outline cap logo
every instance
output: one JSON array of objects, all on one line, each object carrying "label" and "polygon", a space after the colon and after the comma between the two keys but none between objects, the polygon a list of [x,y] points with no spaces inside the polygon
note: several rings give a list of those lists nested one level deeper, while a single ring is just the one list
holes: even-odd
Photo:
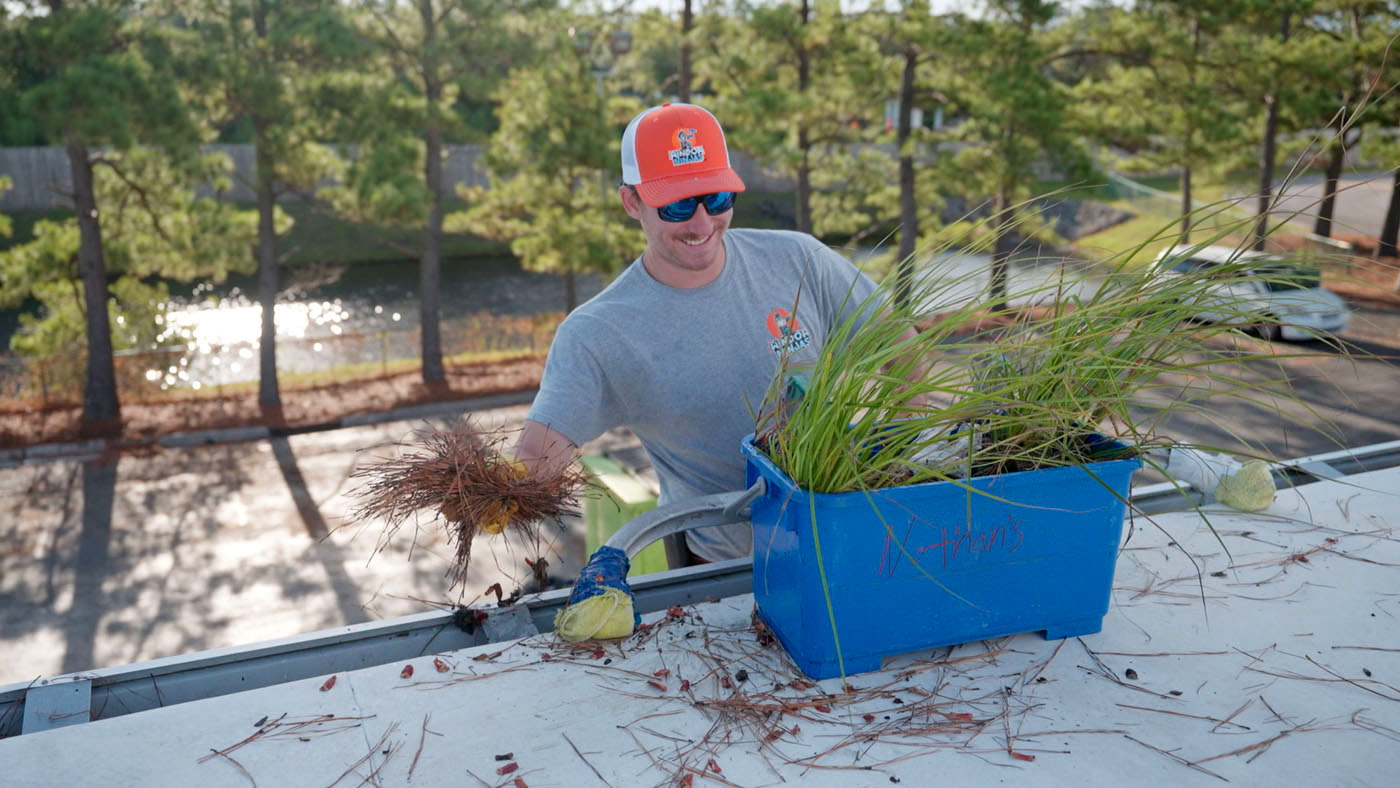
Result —
[{"label": "cap logo", "polygon": [[675,131],[672,138],[675,147],[667,152],[674,166],[704,162],[705,158],[705,150],[703,146],[697,146],[692,143],[698,131],[693,128],[680,128]]}]

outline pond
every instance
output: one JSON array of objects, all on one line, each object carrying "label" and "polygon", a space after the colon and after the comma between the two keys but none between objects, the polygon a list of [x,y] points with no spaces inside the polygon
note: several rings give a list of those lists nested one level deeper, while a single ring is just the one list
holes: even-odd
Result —
[{"label": "pond", "polygon": [[[418,263],[408,260],[300,267],[283,270],[282,293],[275,310],[279,370],[300,371],[327,369],[346,363],[380,362],[419,357]],[[256,380],[261,314],[254,277],[240,275],[218,285],[172,283],[167,313],[170,333],[185,340],[180,350],[130,351],[120,355],[141,357],[123,362],[144,364],[146,380],[164,389],[180,386],[200,387]],[[513,258],[451,258],[442,262],[440,318],[445,338],[472,327],[478,331],[494,319],[525,318],[565,310],[565,278],[524,271]],[[606,282],[597,275],[580,275],[576,292],[580,302],[598,293]],[[11,333],[17,328],[19,309],[0,313],[0,343],[7,350]]]},{"label": "pond", "polygon": [[[351,333],[373,333],[406,330],[419,324],[419,266],[413,261],[306,267],[285,275],[276,312],[277,339],[305,339]],[[440,317],[445,323],[477,314],[530,315],[565,310],[564,277],[523,271],[513,258],[445,259],[442,264]],[[174,294],[168,310],[172,321],[192,332],[194,341],[205,343],[257,342],[260,328],[255,278],[241,275],[217,286],[203,285]],[[599,276],[581,275],[578,286],[580,301],[597,293],[603,284]]]},{"label": "pond", "polygon": [[[420,358],[418,264],[409,260],[300,267],[283,271],[282,295],[276,308],[278,369],[285,373],[310,373],[356,364],[388,365],[395,360]],[[185,387],[196,389],[257,380],[261,312],[253,276],[237,276],[220,285],[172,283],[167,313],[171,335],[185,339],[178,349],[123,351],[117,362],[144,377],[145,385],[167,391]],[[524,271],[513,258],[450,258],[442,263],[440,313],[445,355],[488,350],[543,349],[547,346],[531,317],[564,311],[564,277]],[[924,305],[932,312],[975,297],[985,286],[988,257],[980,254],[945,253],[926,264],[937,267],[938,275],[958,282],[941,294],[946,303]],[[579,302],[594,296],[606,283],[599,275],[582,275],[577,284]],[[1013,292],[1027,274],[1050,275],[1058,266],[1012,266]],[[6,348],[18,311],[0,312],[0,335]],[[862,249],[850,255],[859,263],[874,251]]]},{"label": "pond", "polygon": [[[300,268],[285,280],[276,311],[279,371],[308,371],[341,365],[418,358],[420,317],[418,266],[414,261],[402,261]],[[252,277],[241,277],[216,287],[202,286],[172,299],[168,313],[172,327],[179,329],[196,352],[146,374],[155,383],[159,372],[164,386],[195,383],[201,380],[222,383],[256,379],[261,309],[256,300],[256,284]],[[471,327],[479,333],[496,318],[526,318],[565,310],[565,279],[560,276],[527,272],[512,258],[443,260],[440,283],[440,316],[446,355],[458,350],[451,339]],[[605,283],[596,275],[579,276],[577,297],[582,301],[597,293]]]}]

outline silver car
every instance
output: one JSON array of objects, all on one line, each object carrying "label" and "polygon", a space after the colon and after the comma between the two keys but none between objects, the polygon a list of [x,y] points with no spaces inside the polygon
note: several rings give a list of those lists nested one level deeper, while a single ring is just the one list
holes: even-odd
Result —
[{"label": "silver car", "polygon": [[1219,269],[1221,276],[1200,302],[1195,318],[1203,321],[1256,326],[1260,335],[1271,341],[1279,339],[1302,340],[1338,334],[1348,327],[1351,315],[1350,309],[1340,297],[1322,287],[1319,269],[1275,255],[1220,246],[1189,247],[1181,246],[1163,250],[1154,263],[1164,277]]}]

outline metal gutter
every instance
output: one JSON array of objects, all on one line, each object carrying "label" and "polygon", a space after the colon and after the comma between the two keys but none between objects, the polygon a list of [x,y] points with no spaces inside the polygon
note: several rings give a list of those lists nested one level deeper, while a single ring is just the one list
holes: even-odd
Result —
[{"label": "metal gutter", "polygon": [[[278,684],[502,641],[552,631],[555,616],[567,601],[570,589],[556,589],[519,600],[513,606],[476,608],[488,615],[480,624],[459,624],[452,611],[431,612],[327,630],[245,646],[218,649],[81,673],[68,674],[0,687],[0,738],[64,725],[81,723]],[[641,576],[631,583],[638,609],[643,613],[751,592],[751,560],[741,559]],[[1274,464],[1274,478],[1278,487],[1301,485],[1400,465],[1400,440],[1359,448],[1325,453]],[[1191,490],[1187,496],[1172,482],[1135,487],[1130,497],[1135,510],[1145,514],[1183,510],[1199,503],[1200,495]],[[87,714],[74,706],[90,698]]]},{"label": "metal gutter", "polygon": [[[459,625],[452,611],[431,612],[332,629],[249,645],[203,651],[116,667],[62,675],[0,687],[0,738],[142,711],[278,684],[523,637],[553,630],[554,615],[566,604],[571,589],[556,589],[525,598],[508,607],[482,606],[487,618],[479,623]],[[640,577],[631,582],[638,608],[645,613],[751,591],[750,561],[745,558]],[[71,697],[90,696],[89,713],[74,713]]]},{"label": "metal gutter", "polygon": [[[1270,464],[1276,488],[1293,487],[1393,467],[1400,465],[1400,441],[1391,441],[1354,449],[1347,449],[1317,454]],[[1204,497],[1188,485],[1163,483],[1135,486],[1130,497],[1136,511],[1146,514],[1183,510],[1202,503]]]}]

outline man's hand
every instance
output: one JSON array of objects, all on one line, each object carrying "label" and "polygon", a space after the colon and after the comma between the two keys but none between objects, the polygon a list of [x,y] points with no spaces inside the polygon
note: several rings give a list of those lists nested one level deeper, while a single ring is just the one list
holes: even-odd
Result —
[{"label": "man's hand", "polygon": [[478,526],[479,530],[491,534],[500,534],[509,523],[517,508],[516,504],[511,501],[494,501],[489,505],[487,510]]},{"label": "man's hand", "polygon": [[[508,526],[518,507],[515,501],[504,499],[499,499],[490,503],[478,526],[479,530],[492,534],[499,534]],[[529,474],[529,468],[522,460],[500,457],[500,464],[502,469],[516,479],[525,479]]]},{"label": "man's hand", "polygon": [[532,473],[538,477],[547,478],[563,469],[576,458],[578,451],[576,446],[562,434],[543,424],[527,419],[513,450],[513,456],[526,463]]}]

